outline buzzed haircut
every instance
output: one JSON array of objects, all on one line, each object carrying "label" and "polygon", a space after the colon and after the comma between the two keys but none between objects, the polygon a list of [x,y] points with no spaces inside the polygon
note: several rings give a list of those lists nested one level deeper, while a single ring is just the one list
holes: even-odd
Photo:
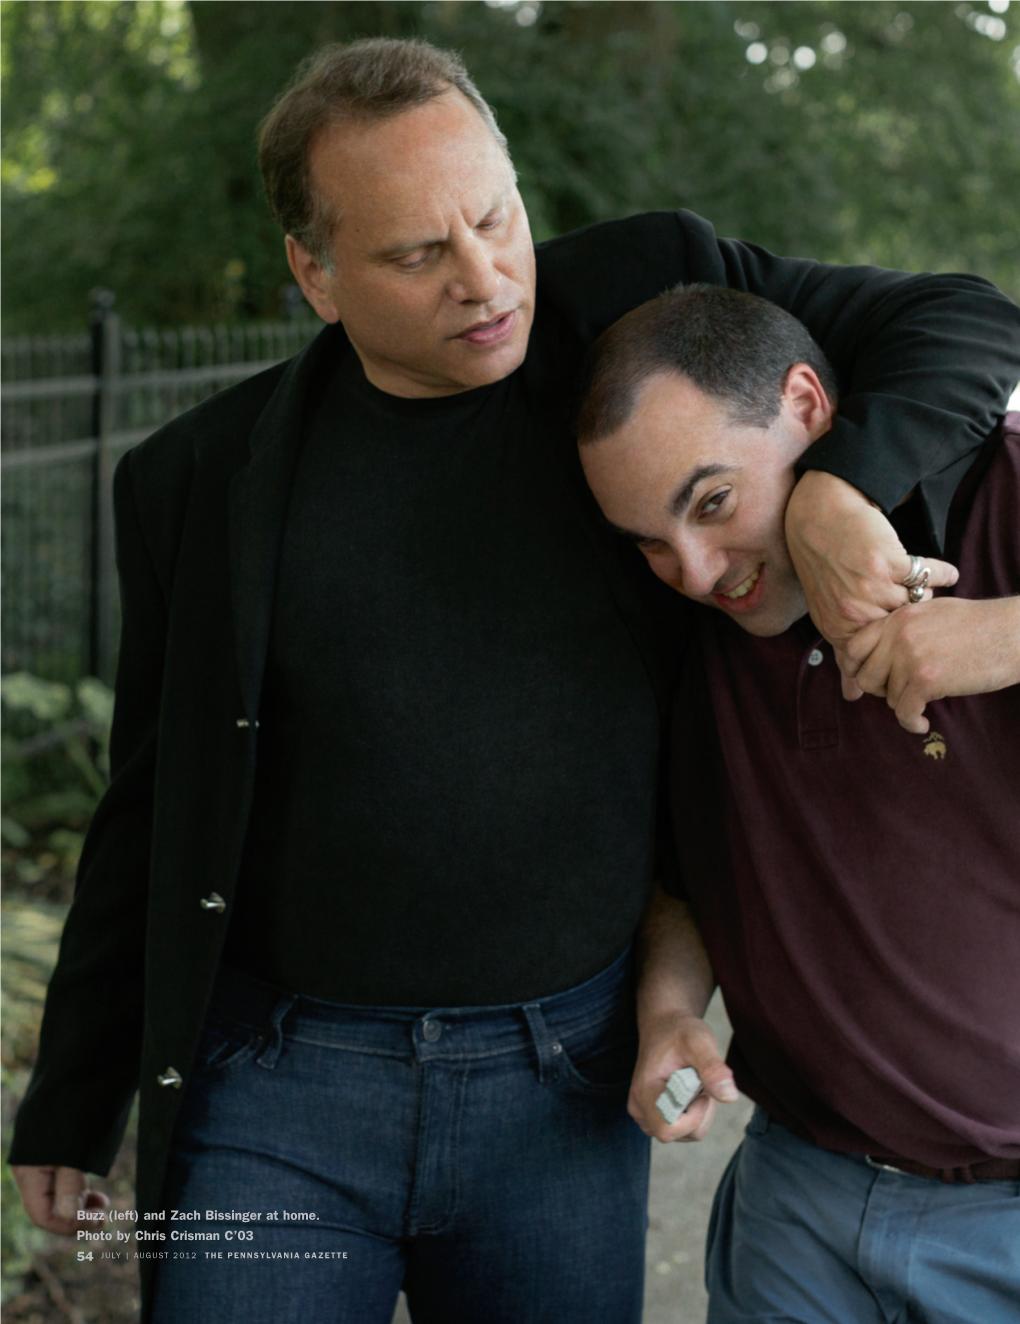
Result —
[{"label": "buzzed haircut", "polygon": [[735,425],[768,428],[778,415],[789,369],[799,362],[813,367],[833,406],[837,398],[837,382],[830,364],[803,324],[782,308],[755,295],[706,284],[680,285],[630,312],[608,329],[591,348],[586,364],[577,430],[581,444],[593,443],[617,431],[630,418],[641,383],[659,372],[674,372],[687,378],[701,391],[725,404]]},{"label": "buzzed haircut", "polygon": [[458,89],[476,109],[509,161],[506,139],[498,127],[494,113],[482,97],[458,55],[419,39],[370,38],[321,48],[301,64],[259,129],[259,161],[268,202],[277,222],[324,267],[332,269],[332,235],[339,219],[313,189],[308,159],[314,143],[324,130],[343,123],[364,123],[387,119],[422,105],[452,89]]}]

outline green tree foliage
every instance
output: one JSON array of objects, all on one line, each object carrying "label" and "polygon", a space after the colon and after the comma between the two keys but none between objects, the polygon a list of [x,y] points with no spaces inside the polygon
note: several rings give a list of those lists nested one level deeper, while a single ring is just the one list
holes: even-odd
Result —
[{"label": "green tree foliage", "polygon": [[88,310],[88,290],[97,285],[115,285],[127,310],[145,317],[175,321],[207,305],[217,276],[219,236],[203,245],[201,217],[203,165],[182,130],[199,83],[186,9],[157,4],[45,2],[4,4],[4,151],[5,265],[7,329],[80,327]]},{"label": "green tree foliage", "polygon": [[651,207],[687,206],[709,217],[720,231],[756,241],[780,252],[918,268],[975,270],[1020,296],[1020,3],[823,2],[599,3],[566,2],[292,3],[38,0],[4,4],[5,298],[9,329],[54,329],[81,324],[91,286],[114,288],[128,318],[161,322],[276,315],[288,276],[278,235],[265,209],[255,163],[254,128],[299,60],[323,42],[365,35],[419,35],[460,50],[508,134],[538,239],[602,218]]},{"label": "green tree foliage", "polygon": [[113,692],[94,677],[84,677],[72,688],[22,672],[5,675],[0,683],[3,712],[2,773],[0,780],[0,836],[5,847],[13,848],[9,861],[18,880],[29,887],[39,883],[57,866],[67,879],[74,876],[84,839],[83,831],[108,784],[110,732],[113,712]]}]

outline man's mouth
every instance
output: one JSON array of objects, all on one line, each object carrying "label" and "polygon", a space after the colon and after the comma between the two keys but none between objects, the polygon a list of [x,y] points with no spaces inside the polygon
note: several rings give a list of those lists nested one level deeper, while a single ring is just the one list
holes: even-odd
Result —
[{"label": "man's mouth", "polygon": [[743,597],[750,593],[759,578],[761,571],[761,566],[759,566],[744,580],[734,588],[722,594],[725,598],[732,600],[738,599]]},{"label": "man's mouth", "polygon": [[764,594],[764,564],[760,564],[755,570],[742,581],[727,591],[713,593],[712,596],[716,603],[725,610],[739,612],[751,610],[759,605]]},{"label": "man's mouth", "polygon": [[517,316],[516,310],[512,310],[489,321],[477,324],[463,332],[457,338],[478,345],[487,346],[499,343],[511,335],[516,324]]}]

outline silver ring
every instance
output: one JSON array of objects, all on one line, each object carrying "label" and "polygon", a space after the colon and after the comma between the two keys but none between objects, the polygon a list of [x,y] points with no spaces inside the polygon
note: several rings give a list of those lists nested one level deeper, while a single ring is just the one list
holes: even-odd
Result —
[{"label": "silver ring", "polygon": [[923,598],[925,590],[931,575],[930,568],[922,565],[922,558],[912,554],[910,572],[902,584],[908,591],[908,601],[913,604],[919,603]]},{"label": "silver ring", "polygon": [[913,554],[911,557],[911,567],[909,573],[901,583],[905,587],[909,589],[913,587],[920,582],[922,574],[926,576],[930,575],[930,571],[926,567],[922,567],[922,558]]},{"label": "silver ring", "polygon": [[917,582],[911,585],[908,590],[908,598],[909,602],[914,603],[920,602],[923,598],[930,576],[931,572],[928,567],[924,567]]}]

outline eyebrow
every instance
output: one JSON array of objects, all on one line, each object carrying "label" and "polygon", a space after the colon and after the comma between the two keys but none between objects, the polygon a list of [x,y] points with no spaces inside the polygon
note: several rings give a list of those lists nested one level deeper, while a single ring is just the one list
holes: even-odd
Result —
[{"label": "eyebrow", "polygon": [[[669,512],[674,516],[682,514],[689,505],[698,484],[707,478],[737,471],[740,467],[714,463],[699,466],[690,473],[675,493],[668,505]],[[608,520],[604,521],[617,533],[634,542],[648,541],[650,536],[615,524]]]},{"label": "eyebrow", "polygon": [[[446,238],[428,238],[400,244],[374,253],[373,257],[379,260],[389,260],[412,253],[421,248],[434,247],[446,242]],[[483,215],[482,220],[500,210],[507,203],[512,189],[506,189],[498,199]]]},{"label": "eyebrow", "polygon": [[699,466],[690,473],[675,493],[669,504],[670,513],[675,516],[683,513],[689,505],[699,483],[705,479],[734,471],[734,466],[716,463]]}]

